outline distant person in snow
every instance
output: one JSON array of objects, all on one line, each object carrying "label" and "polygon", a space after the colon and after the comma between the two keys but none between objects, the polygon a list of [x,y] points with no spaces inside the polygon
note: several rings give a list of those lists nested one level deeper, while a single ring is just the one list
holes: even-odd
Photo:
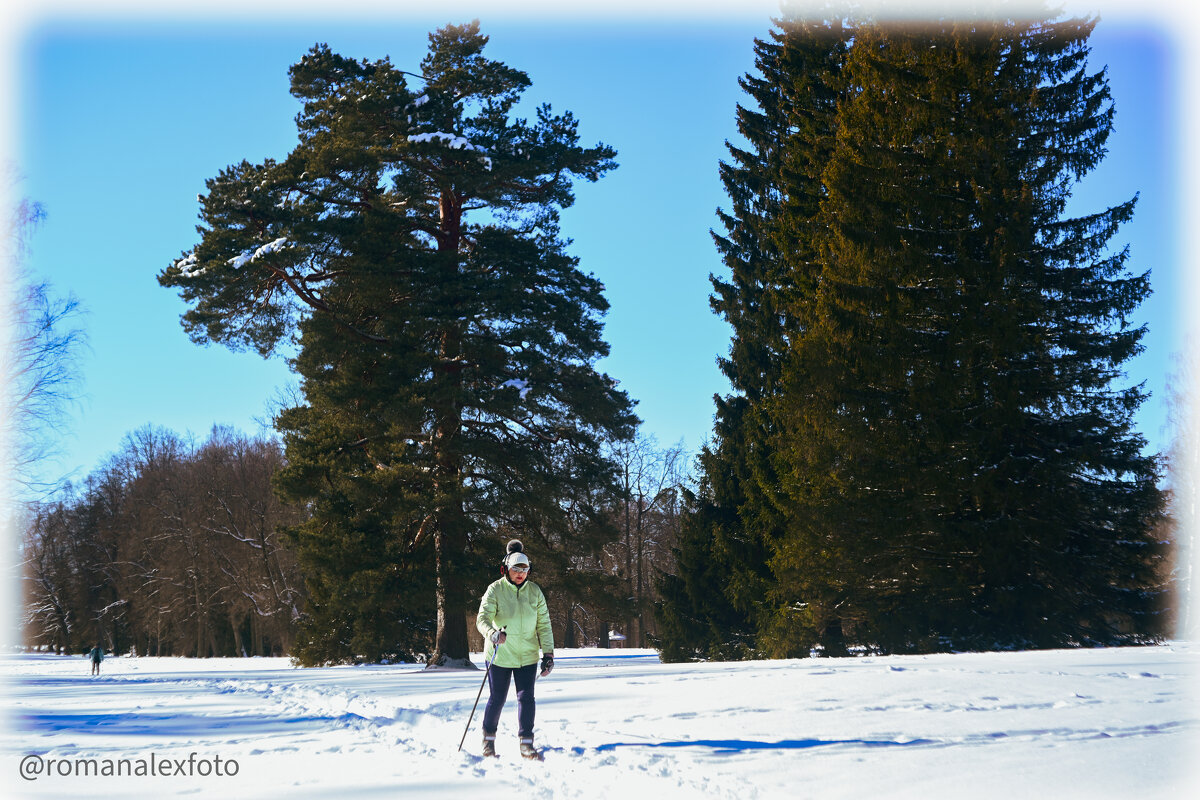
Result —
[{"label": "distant person in snow", "polygon": [[540,757],[533,744],[535,709],[534,687],[538,673],[538,657],[541,652],[540,676],[545,677],[553,668],[553,637],[546,600],[540,586],[528,580],[531,565],[520,540],[509,541],[501,572],[503,576],[488,587],[481,601],[477,617],[477,627],[487,644],[485,654],[491,664],[488,679],[490,693],[483,719],[483,752],[487,757],[496,755],[494,744],[500,715],[509,691],[510,682],[515,679],[518,705],[520,755],[530,758]]},{"label": "distant person in snow", "polygon": [[104,656],[104,651],[100,643],[97,643],[95,647],[90,651],[90,656],[92,667],[91,675],[99,675],[100,671],[100,665]]}]

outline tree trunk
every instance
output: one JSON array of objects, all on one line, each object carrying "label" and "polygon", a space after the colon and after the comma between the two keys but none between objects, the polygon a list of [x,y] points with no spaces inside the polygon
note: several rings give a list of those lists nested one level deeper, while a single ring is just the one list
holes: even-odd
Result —
[{"label": "tree trunk", "polygon": [[[462,410],[457,389],[461,389],[461,331],[451,324],[442,332],[439,353],[442,362],[437,368],[445,377],[448,401],[436,414],[438,422],[433,441],[437,494],[445,505],[439,510],[434,540],[435,544],[437,625],[434,650],[428,666],[472,668],[466,622],[468,611],[458,567],[466,548],[466,519],[461,498],[462,479],[461,460],[455,449],[462,427]],[[459,267],[462,215],[462,201],[452,188],[446,187],[439,198],[440,234],[438,238],[438,251],[448,278],[457,278]]]},{"label": "tree trunk", "polygon": [[[460,409],[452,407],[440,414],[441,423],[435,436],[437,481],[436,491],[444,504],[439,511],[434,535],[437,621],[435,647],[428,666],[450,666],[471,668],[466,622],[468,611],[458,565],[466,548],[466,517],[460,497],[461,471],[459,460],[453,449],[453,442],[460,432]],[[457,342],[445,346],[446,352],[457,352]]]},{"label": "tree trunk", "polygon": [[[624,471],[625,479],[624,523],[625,579],[627,590],[627,597],[631,600],[635,600],[632,555],[633,551],[632,532],[633,526],[631,520],[630,506],[633,499],[633,488],[631,483],[629,463],[626,463]],[[623,621],[624,633],[628,639],[632,634],[633,620],[632,616],[626,616]],[[608,647],[608,630],[607,626],[603,633],[605,642],[604,646]],[[640,518],[640,497],[638,500]]]},{"label": "tree trunk", "polygon": [[845,643],[844,633],[841,619],[835,617],[827,622],[822,639],[824,657],[845,657],[850,655]]},{"label": "tree trunk", "polygon": [[467,609],[463,597],[462,582],[450,561],[465,548],[452,540],[462,538],[439,530],[435,536],[436,563],[437,625],[435,647],[428,666],[472,668],[473,664],[469,658],[469,644],[466,625]]},{"label": "tree trunk", "polygon": [[243,642],[241,627],[241,621],[235,618],[235,616],[231,611],[230,616],[230,623],[233,630],[234,640],[235,656],[242,657],[249,657]]},{"label": "tree trunk", "polygon": [[203,657],[203,653],[205,634],[204,616],[198,583],[194,577],[193,582],[194,596],[196,612],[196,626],[195,657],[199,658]]},{"label": "tree trunk", "polygon": [[60,646],[62,650],[69,653],[71,649],[70,624],[67,614],[62,611],[61,607],[56,605],[56,613],[58,620]]},{"label": "tree trunk", "polygon": [[[474,668],[470,660],[466,621],[468,612],[463,583],[458,568],[467,545],[467,519],[461,500],[461,463],[454,449],[454,441],[461,432],[461,409],[453,405],[439,414],[440,421],[434,440],[437,479],[436,490],[444,505],[439,509],[434,538],[437,618],[436,640],[429,666]],[[458,343],[454,334],[444,336],[443,352],[450,358],[457,354]],[[457,364],[447,365],[447,371],[457,369]]]}]

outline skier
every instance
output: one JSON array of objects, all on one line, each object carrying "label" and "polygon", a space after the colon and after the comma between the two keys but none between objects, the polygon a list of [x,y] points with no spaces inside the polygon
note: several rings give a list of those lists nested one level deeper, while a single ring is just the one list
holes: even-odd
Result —
[{"label": "skier", "polygon": [[95,647],[89,653],[91,659],[92,669],[91,674],[98,676],[100,671],[100,665],[103,659],[104,651],[100,643],[97,643]]},{"label": "skier", "polygon": [[531,565],[520,540],[509,541],[501,571],[502,577],[487,588],[481,601],[477,618],[477,627],[487,643],[486,655],[491,664],[488,676],[489,696],[483,719],[483,755],[496,755],[494,744],[500,715],[508,694],[510,682],[515,679],[518,705],[520,755],[529,758],[541,757],[533,744],[535,710],[534,685],[538,674],[538,653],[542,652],[540,677],[548,676],[553,667],[553,637],[546,600],[539,586],[527,579]]}]

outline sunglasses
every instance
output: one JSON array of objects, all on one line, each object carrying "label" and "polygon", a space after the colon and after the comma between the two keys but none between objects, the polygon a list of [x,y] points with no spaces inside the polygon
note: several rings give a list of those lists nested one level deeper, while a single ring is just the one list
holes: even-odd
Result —
[{"label": "sunglasses", "polygon": [[526,573],[529,571],[530,567],[528,566],[515,566],[517,565],[509,567],[509,571],[513,572]]}]

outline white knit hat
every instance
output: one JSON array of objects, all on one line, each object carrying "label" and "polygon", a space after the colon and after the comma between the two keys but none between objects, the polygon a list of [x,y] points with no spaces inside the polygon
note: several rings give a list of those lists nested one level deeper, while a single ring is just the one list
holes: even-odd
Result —
[{"label": "white knit hat", "polygon": [[509,541],[507,548],[507,554],[503,562],[506,567],[521,566],[530,567],[530,561],[527,556],[523,553],[523,545],[520,540],[514,539]]}]

